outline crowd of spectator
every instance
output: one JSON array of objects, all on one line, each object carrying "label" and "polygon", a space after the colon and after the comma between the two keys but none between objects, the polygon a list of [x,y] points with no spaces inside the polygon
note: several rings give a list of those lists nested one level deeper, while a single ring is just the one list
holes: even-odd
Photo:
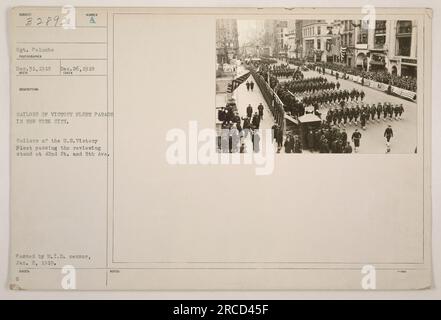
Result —
[{"label": "crowd of spectator", "polygon": [[417,81],[416,77],[400,76],[394,75],[385,70],[367,71],[357,68],[349,67],[351,66],[325,62],[327,63],[316,63],[311,66],[315,69],[328,69],[346,74],[349,74],[362,77],[362,78],[398,87],[407,90],[411,91],[416,92],[417,88]]}]

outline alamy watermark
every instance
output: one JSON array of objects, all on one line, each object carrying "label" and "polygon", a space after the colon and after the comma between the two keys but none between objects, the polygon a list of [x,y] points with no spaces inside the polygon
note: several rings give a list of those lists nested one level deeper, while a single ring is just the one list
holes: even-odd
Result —
[{"label": "alamy watermark", "polygon": [[61,269],[61,273],[64,275],[61,280],[61,285],[64,290],[75,290],[76,288],[76,270],[74,266],[70,265],[66,265]]},{"label": "alamy watermark", "polygon": [[255,171],[256,175],[271,175],[274,169],[275,149],[273,139],[273,131],[269,129],[235,131],[226,129],[219,132],[213,129],[207,128],[199,129],[197,121],[189,121],[188,130],[176,128],[169,130],[166,135],[166,141],[170,143],[166,151],[166,161],[171,165],[255,165],[256,167]]},{"label": "alamy watermark", "polygon": [[364,265],[361,270],[362,278],[361,283],[361,287],[365,290],[375,290],[376,288],[376,270],[375,266],[371,265]]}]

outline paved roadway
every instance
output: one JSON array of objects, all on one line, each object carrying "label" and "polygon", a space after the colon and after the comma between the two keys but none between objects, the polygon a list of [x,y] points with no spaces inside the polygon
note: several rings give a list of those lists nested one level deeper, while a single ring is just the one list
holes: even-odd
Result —
[{"label": "paved roadway", "polygon": [[[404,99],[388,95],[385,93],[359,84],[349,80],[343,80],[339,77],[339,81],[341,85],[340,89],[346,89],[350,90],[354,88],[358,90],[362,89],[366,94],[364,102],[369,104],[381,102],[390,102],[393,104],[403,104],[405,110],[403,114],[402,119],[398,121],[394,120],[385,122],[381,119],[380,123],[375,122],[368,123],[365,132],[354,125],[345,127],[349,137],[357,127],[362,134],[361,145],[358,153],[385,153],[386,148],[384,135],[384,131],[390,123],[394,132],[394,136],[391,140],[391,153],[413,153],[417,145],[417,104]],[[325,76],[330,81],[336,82],[335,76],[320,74],[314,71],[303,72],[306,78],[321,76]],[[320,109],[324,117],[327,111],[326,109]]]},{"label": "paved roadway", "polygon": [[[350,125],[345,126],[349,138],[357,127],[362,134],[361,145],[359,149],[359,153],[372,154],[385,153],[386,149],[386,142],[384,136],[384,131],[389,123],[391,124],[394,132],[394,136],[391,141],[391,153],[399,154],[402,153],[414,153],[417,143],[417,104],[398,97],[388,95],[385,93],[359,84],[349,80],[342,80],[340,77],[339,81],[341,85],[340,89],[346,89],[351,90],[352,88],[361,89],[366,93],[364,102],[369,104],[381,102],[390,102],[393,104],[403,104],[405,110],[401,120],[373,122],[368,123],[365,130],[361,130],[360,126]],[[253,112],[257,111],[257,105],[261,102],[264,106],[264,119],[261,123],[261,129],[270,129],[274,123],[272,115],[257,85],[254,86],[254,91],[246,91],[246,81],[235,90],[235,96],[239,113],[241,117],[246,117],[246,108],[250,103],[253,108]],[[305,71],[304,74],[306,78],[321,76],[325,76],[330,81],[336,82],[335,76],[319,74],[317,71]],[[247,71],[241,65],[238,70],[239,75]],[[327,110],[326,108],[322,108],[323,117],[325,117]],[[252,80],[256,83],[251,75],[248,80]]]}]

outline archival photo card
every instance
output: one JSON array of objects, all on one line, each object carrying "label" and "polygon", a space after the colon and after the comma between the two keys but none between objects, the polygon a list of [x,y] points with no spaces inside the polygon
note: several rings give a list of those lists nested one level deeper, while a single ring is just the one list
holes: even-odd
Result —
[{"label": "archival photo card", "polygon": [[356,8],[153,8],[65,7],[15,7],[9,13],[11,113],[11,233],[9,287],[13,290],[309,290],[313,289],[376,290],[423,289],[431,287],[431,10],[419,9],[362,7]]}]

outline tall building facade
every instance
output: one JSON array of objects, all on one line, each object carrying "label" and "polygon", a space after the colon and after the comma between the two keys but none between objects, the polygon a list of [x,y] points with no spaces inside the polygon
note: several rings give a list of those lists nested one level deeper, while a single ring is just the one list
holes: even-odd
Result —
[{"label": "tall building facade", "polygon": [[276,20],[275,23],[275,31],[274,29],[275,39],[274,56],[278,58],[283,59],[287,58],[288,48],[288,40],[287,36],[288,26],[288,21],[284,20]]},{"label": "tall building facade", "polygon": [[390,73],[401,76],[416,76],[417,72],[417,21],[407,20],[377,20],[371,29],[361,21],[357,21],[355,31],[356,42],[355,45],[355,66],[365,70],[378,71],[386,70]]},{"label": "tall building facade", "polygon": [[322,20],[314,20],[310,21],[303,21],[302,29],[303,51],[303,57],[307,60],[313,62],[320,62],[333,61],[332,54],[332,30],[328,27],[328,23]]},{"label": "tall building facade", "polygon": [[355,22],[352,20],[341,20],[339,29],[340,47],[340,62],[341,62],[349,66],[354,67],[355,65]]},{"label": "tall building facade", "polygon": [[298,59],[303,59],[303,35],[302,30],[303,24],[303,20],[297,20],[295,23],[295,27],[296,55]]},{"label": "tall building facade", "polygon": [[276,47],[276,20],[264,20],[264,31],[262,39],[262,43],[261,52],[263,56],[273,56],[275,47]]},{"label": "tall building facade", "polygon": [[297,21],[295,20],[289,20],[288,23],[286,35],[287,56],[287,58],[293,58],[298,59],[298,51],[297,40],[296,29]]},{"label": "tall building facade", "polygon": [[216,23],[216,47],[217,63],[221,66],[224,64],[229,64],[232,59],[237,59],[239,52],[239,43],[238,36],[237,19],[218,19]]}]

